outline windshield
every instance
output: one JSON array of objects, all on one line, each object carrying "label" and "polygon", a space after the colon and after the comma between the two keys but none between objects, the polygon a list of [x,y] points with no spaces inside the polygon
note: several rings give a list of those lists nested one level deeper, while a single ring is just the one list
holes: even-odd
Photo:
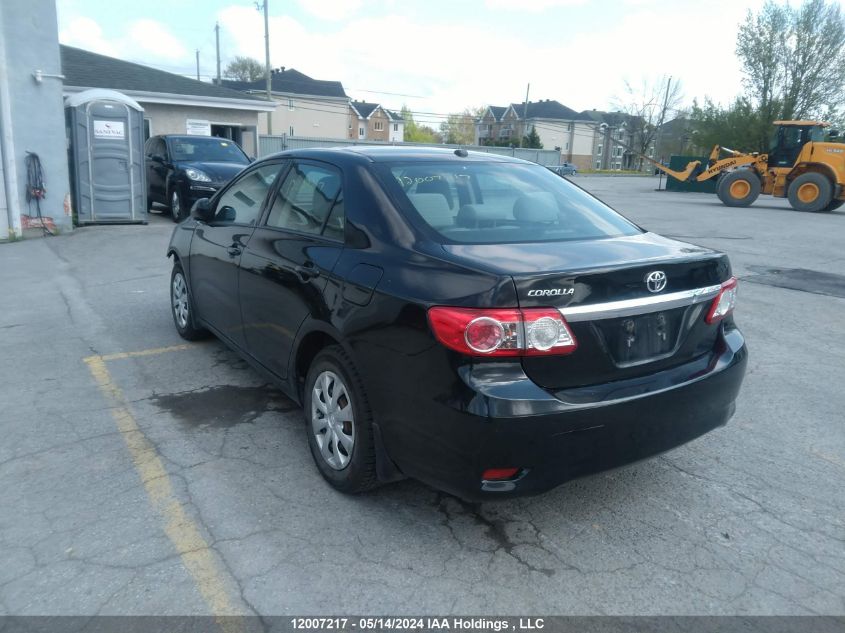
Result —
[{"label": "windshield", "polygon": [[242,150],[234,142],[224,139],[201,137],[195,138],[185,138],[171,139],[170,144],[172,155],[172,161],[219,162],[225,162],[243,164],[247,164],[249,160]]},{"label": "windshield", "polygon": [[474,162],[423,163],[389,164],[382,174],[387,186],[405,207],[410,206],[425,223],[439,233],[446,242],[482,244],[486,243],[535,242],[593,239],[638,234],[640,229],[592,196],[542,166],[510,163]]}]

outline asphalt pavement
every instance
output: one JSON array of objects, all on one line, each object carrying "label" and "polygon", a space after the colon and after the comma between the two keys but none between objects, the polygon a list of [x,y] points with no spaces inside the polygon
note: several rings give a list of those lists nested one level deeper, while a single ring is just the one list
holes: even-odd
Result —
[{"label": "asphalt pavement", "polygon": [[473,505],[408,480],[359,497],[342,496],[322,482],[308,452],[301,411],[217,340],[186,345],[175,333],[168,305],[169,261],[163,256],[173,225],[167,216],[153,215],[148,226],[102,226],[79,229],[70,235],[0,244],[0,614],[514,614],[845,614],[845,274],[845,208],[829,214],[794,213],[783,200],[761,198],[751,209],[726,209],[713,195],[655,192],[657,178],[579,177],[573,179],[649,230],[727,251],[741,280],[736,320],[748,339],[751,360],[735,416],[727,426],[651,461],[572,482],[539,497]]}]

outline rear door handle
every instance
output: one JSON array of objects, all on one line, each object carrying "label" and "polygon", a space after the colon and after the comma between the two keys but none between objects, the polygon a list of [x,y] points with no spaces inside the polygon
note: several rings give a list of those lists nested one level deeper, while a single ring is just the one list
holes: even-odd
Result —
[{"label": "rear door handle", "polygon": [[241,255],[242,251],[242,250],[239,246],[233,245],[228,248],[228,254],[231,258],[235,258]]},{"label": "rear door handle", "polygon": [[306,283],[312,279],[320,276],[320,271],[313,262],[309,261],[301,265],[294,266],[294,270],[302,283]]}]

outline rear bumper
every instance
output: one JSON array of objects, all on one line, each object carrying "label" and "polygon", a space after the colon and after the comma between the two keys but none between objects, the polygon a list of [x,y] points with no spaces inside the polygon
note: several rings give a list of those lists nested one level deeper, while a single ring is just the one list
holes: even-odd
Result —
[{"label": "rear bumper", "polygon": [[[643,460],[681,445],[725,424],[732,415],[747,363],[747,350],[741,333],[733,328],[720,337],[719,350],[709,357],[654,375],[652,381],[621,385],[619,390],[603,388],[602,401],[579,399],[575,393],[552,394],[536,385],[515,364],[479,365],[458,369],[462,382],[473,395],[448,402],[419,399],[403,409],[415,411],[412,421],[406,418],[387,446],[388,452],[404,473],[467,500],[485,500],[542,493],[569,480]],[[482,482],[482,472],[488,468],[522,468],[515,480],[503,484]]]}]

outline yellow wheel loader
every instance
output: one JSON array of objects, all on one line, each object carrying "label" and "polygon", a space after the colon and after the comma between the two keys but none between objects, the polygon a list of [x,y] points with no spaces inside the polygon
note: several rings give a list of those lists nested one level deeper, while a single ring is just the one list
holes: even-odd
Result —
[{"label": "yellow wheel loader", "polygon": [[[775,129],[769,154],[745,153],[718,146],[713,147],[706,168],[698,161],[689,162],[684,171],[675,171],[647,157],[658,169],[681,181],[705,181],[717,177],[717,195],[726,206],[743,207],[751,205],[761,193],[779,197],[787,197],[794,210],[813,212],[831,211],[845,204],[845,143],[824,141],[824,129],[828,124],[818,121],[774,121]],[[831,139],[839,135],[831,133]]]}]

